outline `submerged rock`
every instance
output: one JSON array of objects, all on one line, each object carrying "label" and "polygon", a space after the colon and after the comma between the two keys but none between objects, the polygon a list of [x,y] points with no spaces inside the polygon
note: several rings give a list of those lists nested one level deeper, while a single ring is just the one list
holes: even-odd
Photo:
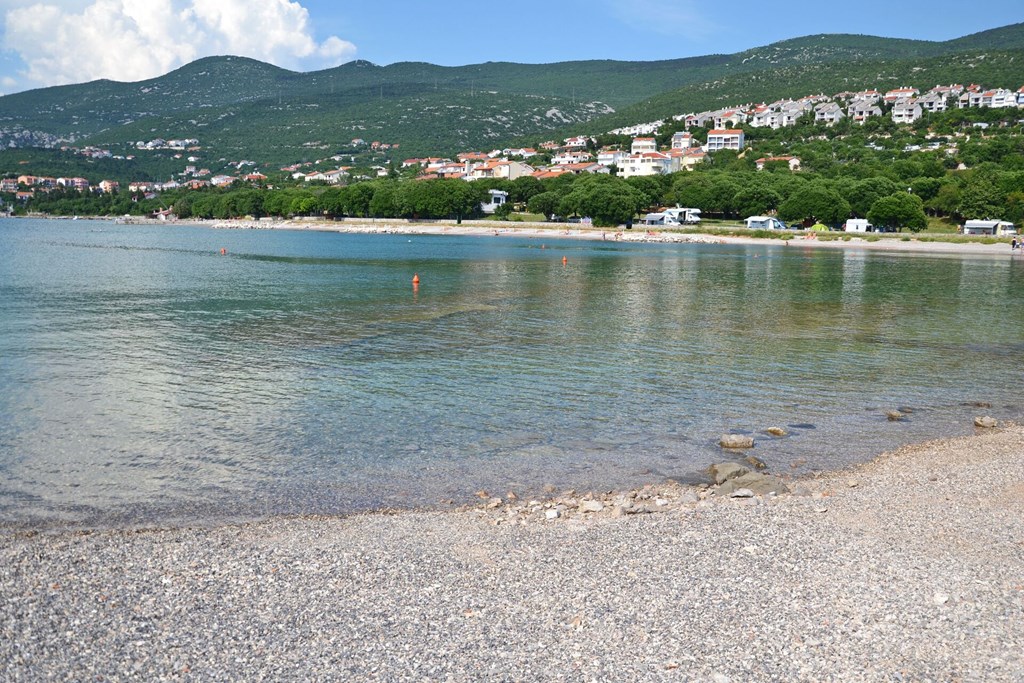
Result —
[{"label": "submerged rock", "polygon": [[736,463],[720,463],[711,465],[709,469],[709,473],[714,480],[716,484],[721,484],[731,479],[750,473],[749,469]]},{"label": "submerged rock", "polygon": [[989,416],[984,416],[980,417],[974,417],[974,424],[976,427],[987,428],[993,428],[998,425],[997,421],[993,418]]},{"label": "submerged rock", "polygon": [[759,458],[752,455],[748,455],[744,460],[745,462],[756,470],[767,470],[767,464]]},{"label": "submerged rock", "polygon": [[721,447],[735,449],[745,449],[754,447],[754,439],[749,436],[738,434],[723,434],[720,439],[719,443]]},{"label": "submerged rock", "polygon": [[891,410],[886,413],[888,421],[901,421],[904,417],[904,413],[897,410]]},{"label": "submerged rock", "polygon": [[790,491],[780,477],[747,471],[747,473],[724,482],[716,490],[716,495],[721,496],[732,495],[733,493],[742,489],[748,489],[754,495],[762,496],[772,494],[781,495]]},{"label": "submerged rock", "polygon": [[770,427],[765,431],[769,434],[773,436],[779,436],[779,437],[788,435],[785,429],[780,427],[774,426],[775,427]]}]

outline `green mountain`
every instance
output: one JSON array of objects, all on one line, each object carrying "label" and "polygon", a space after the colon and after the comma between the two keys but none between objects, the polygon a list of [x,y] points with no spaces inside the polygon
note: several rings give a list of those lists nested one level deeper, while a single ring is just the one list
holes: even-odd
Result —
[{"label": "green mountain", "polygon": [[13,148],[97,145],[119,154],[133,153],[136,142],[160,138],[198,138],[203,160],[246,158],[275,164],[324,156],[344,149],[354,137],[399,144],[403,156],[450,154],[461,149],[482,149],[549,138],[574,130],[600,131],[693,110],[821,92],[894,84],[932,85],[956,79],[1018,87],[1024,36],[1022,23],[943,42],[933,42],[849,35],[815,35],[780,42],[734,54],[649,62],[598,60],[536,65],[493,62],[452,68],[413,62],[379,66],[361,60],[318,72],[296,73],[243,57],[206,57],[160,77],[136,83],[102,81],[41,89],[0,97],[0,147]]}]

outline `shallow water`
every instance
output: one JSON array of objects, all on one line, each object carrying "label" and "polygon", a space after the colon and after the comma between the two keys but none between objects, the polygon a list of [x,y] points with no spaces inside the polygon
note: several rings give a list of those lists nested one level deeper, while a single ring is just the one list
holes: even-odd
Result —
[{"label": "shallow water", "polygon": [[[444,499],[467,500],[475,490],[537,492],[544,486],[609,489],[672,477],[690,480],[722,455],[714,442],[723,431],[749,431],[758,439],[755,453],[779,473],[841,467],[907,442],[969,432],[974,414],[1020,419],[1024,315],[1024,263],[998,258],[913,256],[776,246],[654,245],[482,237],[370,235],[272,231],[226,231],[184,226],[125,226],[95,221],[0,220],[0,522],[15,524],[133,525],[254,518],[270,514],[347,512],[374,507],[433,505]],[[904,422],[888,422],[884,413],[897,406],[914,409]],[[770,438],[764,428],[791,425],[786,438]]]}]

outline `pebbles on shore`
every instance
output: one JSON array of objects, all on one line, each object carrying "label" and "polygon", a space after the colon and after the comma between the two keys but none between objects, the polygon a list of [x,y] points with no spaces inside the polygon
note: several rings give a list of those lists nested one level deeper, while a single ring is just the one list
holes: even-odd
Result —
[{"label": "pebbles on shore", "polygon": [[[695,681],[949,680],[1006,682],[1024,680],[1024,583],[1024,520],[1019,513],[1024,428],[1010,426],[967,437],[900,449],[857,469],[798,481],[792,495],[738,497],[672,484],[611,493],[562,492],[534,502],[489,496],[461,511],[286,519],[214,528],[33,534],[5,532],[0,550],[0,673],[4,680],[596,680]],[[757,472],[732,470],[728,483]]]}]

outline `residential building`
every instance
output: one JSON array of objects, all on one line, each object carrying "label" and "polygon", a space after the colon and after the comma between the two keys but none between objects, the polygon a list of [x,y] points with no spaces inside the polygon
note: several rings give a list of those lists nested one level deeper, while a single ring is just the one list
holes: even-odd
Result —
[{"label": "residential building", "polygon": [[593,156],[588,152],[580,150],[569,150],[553,156],[551,162],[554,165],[560,165],[586,162],[593,160]]},{"label": "residential building", "polygon": [[597,163],[607,167],[614,165],[617,166],[621,166],[621,161],[630,155],[627,152],[619,150],[602,150],[598,152]]},{"label": "residential building", "polygon": [[0,192],[9,193],[14,193],[18,191],[18,180],[15,178],[4,178],[0,180]]},{"label": "residential building", "polygon": [[693,147],[686,149],[674,149],[669,152],[670,162],[670,172],[676,172],[684,170],[693,170],[695,165],[704,161],[706,157],[706,153],[702,147]]},{"label": "residential building", "polygon": [[892,120],[896,123],[910,124],[916,121],[922,117],[923,113],[922,108],[914,98],[897,101],[894,106],[891,113]]},{"label": "residential building", "polygon": [[855,123],[863,124],[870,117],[882,115],[882,109],[876,104],[869,100],[855,100],[848,106],[848,114],[851,120]]},{"label": "residential building", "polygon": [[494,214],[498,207],[508,202],[508,192],[495,189],[488,190],[488,200],[480,204],[480,207],[483,212],[487,214]]},{"label": "residential building", "polygon": [[895,103],[900,100],[904,100],[918,96],[920,94],[919,89],[907,87],[901,87],[887,92],[884,97],[884,101],[890,104]]},{"label": "residential building", "polygon": [[845,116],[840,106],[834,102],[828,102],[819,104],[814,107],[815,115],[815,121],[818,123],[824,123],[827,125],[834,125],[840,121]]},{"label": "residential building", "polygon": [[948,109],[947,96],[939,92],[930,91],[929,93],[917,99],[917,103],[921,106],[922,110],[928,112],[942,112]]},{"label": "residential building", "polygon": [[671,160],[668,155],[657,152],[645,152],[638,154],[631,154],[623,160],[619,167],[619,176],[625,178],[637,176],[659,175],[670,172],[671,166]]},{"label": "residential building", "polygon": [[693,146],[693,136],[688,132],[680,131],[673,134],[671,141],[671,149],[687,149]]},{"label": "residential building", "polygon": [[633,139],[631,147],[631,155],[637,155],[652,152],[657,152],[657,148],[656,139],[652,137],[637,137]]},{"label": "residential building", "polygon": [[98,186],[101,191],[105,193],[111,193],[116,192],[119,188],[119,184],[117,181],[107,180],[101,180]]},{"label": "residential building", "polygon": [[708,132],[708,139],[705,148],[707,152],[712,152],[724,149],[728,149],[739,151],[743,149],[745,141],[743,131],[739,129],[714,129]]},{"label": "residential building", "polygon": [[783,156],[776,156],[760,158],[755,161],[757,170],[763,170],[765,165],[772,162],[787,162],[790,170],[795,172],[800,170],[801,164],[800,159],[794,156],[787,155]]}]

